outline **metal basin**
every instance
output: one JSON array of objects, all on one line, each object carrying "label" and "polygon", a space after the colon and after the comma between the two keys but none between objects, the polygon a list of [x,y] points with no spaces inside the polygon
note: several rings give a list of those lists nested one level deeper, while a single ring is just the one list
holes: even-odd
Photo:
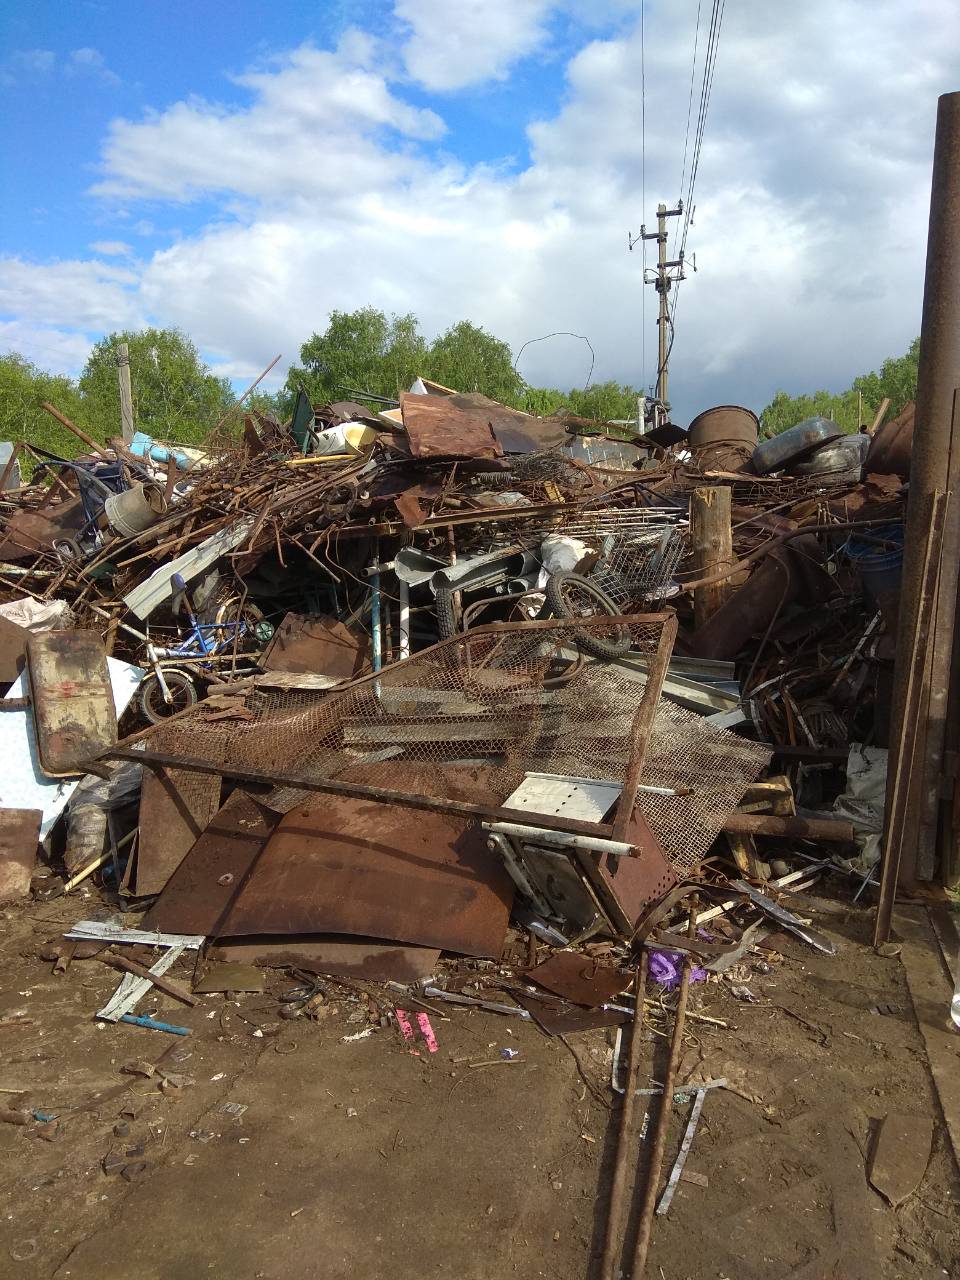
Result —
[{"label": "metal basin", "polygon": [[753,452],[752,461],[753,470],[760,475],[783,470],[802,460],[826,443],[840,438],[844,434],[838,424],[823,417],[818,416],[804,420],[793,427],[759,444]]},{"label": "metal basin", "polygon": [[796,463],[789,468],[791,474],[799,476],[838,475],[849,473],[855,478],[859,478],[871,441],[869,436],[859,433],[847,435],[823,445],[802,461]]}]

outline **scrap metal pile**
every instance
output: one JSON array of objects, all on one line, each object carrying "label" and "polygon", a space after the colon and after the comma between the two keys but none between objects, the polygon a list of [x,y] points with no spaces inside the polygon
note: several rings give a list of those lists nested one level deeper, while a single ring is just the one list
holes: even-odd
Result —
[{"label": "scrap metal pile", "polygon": [[[464,958],[495,963],[521,949],[527,970],[601,947],[601,1001],[546,982],[519,990],[516,965],[490,966],[480,984],[509,989],[542,1025],[583,1015],[630,985],[639,946],[705,959],[719,943],[681,937],[692,893],[720,904],[722,946],[740,944],[728,907],[776,910],[777,884],[799,879],[827,841],[868,879],[878,828],[869,795],[853,808],[848,753],[876,762],[884,751],[911,417],[909,412],[875,432],[850,436],[819,418],[758,445],[756,417],[731,405],[703,413],[686,433],[670,426],[630,439],[580,421],[540,419],[419,381],[394,410],[299,401],[289,423],[250,413],[241,435],[191,450],[136,435],[67,460],[21,445],[0,479],[0,675],[5,681],[2,874],[6,900],[98,882],[106,903],[144,914],[80,933],[120,944],[151,938],[166,951],[202,945],[206,966],[231,960],[395,983],[431,982],[434,999],[459,992]],[[130,1014],[137,978],[125,977],[114,1008]],[[22,459],[33,462],[31,482],[12,488]]]}]

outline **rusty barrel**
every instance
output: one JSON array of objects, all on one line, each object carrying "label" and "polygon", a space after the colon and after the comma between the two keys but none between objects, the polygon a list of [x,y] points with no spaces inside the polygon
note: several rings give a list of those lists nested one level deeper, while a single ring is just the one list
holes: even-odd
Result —
[{"label": "rusty barrel", "polygon": [[746,407],[731,405],[720,405],[702,412],[691,422],[688,432],[688,442],[695,458],[704,470],[739,471],[748,463],[757,444],[759,425],[758,417]]}]

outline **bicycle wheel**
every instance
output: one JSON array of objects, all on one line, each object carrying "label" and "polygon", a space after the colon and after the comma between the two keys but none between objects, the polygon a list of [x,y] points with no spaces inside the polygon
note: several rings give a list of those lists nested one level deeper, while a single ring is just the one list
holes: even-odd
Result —
[{"label": "bicycle wheel", "polygon": [[[547,601],[554,615],[560,618],[590,618],[605,615],[616,616],[622,611],[594,582],[574,573],[554,573],[548,580],[546,586]],[[628,652],[633,642],[629,627],[620,623],[605,630],[592,628],[574,631],[574,638],[583,652],[604,659],[617,658]]]},{"label": "bicycle wheel", "polygon": [[199,695],[196,685],[188,675],[172,670],[164,673],[164,678],[172,700],[169,704],[164,697],[163,689],[155,673],[148,675],[142,682],[138,691],[138,700],[141,711],[150,723],[158,724],[199,701]]}]

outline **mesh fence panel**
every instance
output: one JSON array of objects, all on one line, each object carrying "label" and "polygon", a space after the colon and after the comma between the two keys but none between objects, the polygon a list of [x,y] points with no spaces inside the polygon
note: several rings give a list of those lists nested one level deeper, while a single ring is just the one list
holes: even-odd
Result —
[{"label": "mesh fence panel", "polygon": [[[335,779],[406,792],[499,806],[532,770],[622,783],[631,754],[633,720],[646,692],[646,680],[613,664],[585,659],[577,646],[586,634],[630,645],[631,659],[653,659],[662,639],[665,615],[639,615],[631,618],[558,620],[545,624],[500,625],[457,636],[336,693],[258,686],[199,706],[159,730],[164,751],[190,756],[229,770],[255,769],[312,781]],[[659,712],[644,781],[696,787],[697,797],[640,803],[673,861],[684,870],[695,864],[763,762],[765,752],[664,703]],[[267,804],[284,811],[303,801],[306,792],[283,786],[266,798]],[[710,741],[723,747],[712,761]]]}]

